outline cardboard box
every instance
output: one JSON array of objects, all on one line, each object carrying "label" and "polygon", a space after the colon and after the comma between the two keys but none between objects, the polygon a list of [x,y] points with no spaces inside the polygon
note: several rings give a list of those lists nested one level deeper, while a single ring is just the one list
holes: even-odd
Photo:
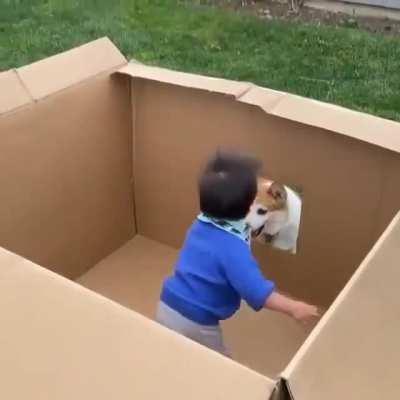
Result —
[{"label": "cardboard box", "polygon": [[[0,246],[0,303],[1,329],[0,398],[9,400],[118,399],[272,399],[318,400],[396,398],[400,390],[398,378],[400,323],[399,265],[400,249],[400,215],[395,216],[400,204],[400,124],[330,105],[248,84],[170,71],[127,61],[107,37],[39,62],[0,74]],[[229,360],[152,322],[162,279],[171,269],[187,228],[197,213],[196,178],[200,165],[219,144],[251,152],[263,160],[269,177],[302,188],[303,208],[298,253],[294,255],[256,245],[255,252],[264,271],[282,290],[330,308],[312,332],[277,314],[265,311],[256,314],[245,307],[223,327],[236,361]]]}]

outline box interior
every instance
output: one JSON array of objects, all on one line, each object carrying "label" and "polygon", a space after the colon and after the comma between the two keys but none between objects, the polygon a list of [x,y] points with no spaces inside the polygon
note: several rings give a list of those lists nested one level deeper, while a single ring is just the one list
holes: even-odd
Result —
[{"label": "box interior", "polygon": [[13,400],[32,398],[68,400],[73,399],[155,399],[164,398],[178,400],[190,399],[218,398],[266,400],[274,390],[275,382],[263,376],[164,328],[145,317],[104,297],[4,249],[0,249],[0,275],[2,328],[0,332],[2,347],[2,362],[0,366],[2,378],[1,392],[2,398]]},{"label": "box interior", "polygon": [[[94,266],[78,279],[78,283],[150,318],[154,318],[156,307],[163,278],[170,274],[177,254],[176,249],[140,235],[136,235],[133,239]],[[223,327],[227,343],[231,349],[235,360],[269,377],[276,377],[286,366],[306,337],[310,329],[299,326],[287,318],[271,312],[254,313],[244,303],[241,310],[233,319],[225,323]]]},{"label": "box interior", "polygon": [[[0,216],[0,245],[150,318],[154,316],[162,279],[170,273],[187,228],[197,214],[196,179],[201,163],[220,145],[251,152],[265,162],[265,176],[302,188],[304,201],[298,254],[293,255],[255,245],[255,253],[263,270],[284,291],[326,307],[330,305],[396,212],[400,198],[400,186],[395,184],[400,170],[400,159],[394,151],[357,139],[358,130],[353,137],[344,134],[265,112],[265,104],[274,101],[275,92],[248,87],[243,88],[243,84],[218,80],[218,89],[207,90],[194,84],[188,75],[169,73],[166,79],[149,69],[149,78],[133,72],[126,76],[113,73],[126,62],[116,49],[103,42],[98,52],[82,52],[90,59],[101,53],[95,69],[77,77],[58,72],[50,79],[51,85],[45,89],[36,87],[57,63],[75,65],[77,61],[68,57],[46,60],[23,69],[19,77],[33,96],[21,99],[19,91],[14,105],[2,105],[1,132],[0,184],[2,188]],[[265,375],[275,377],[284,369],[310,332],[286,318],[270,312],[253,313],[244,305],[238,315],[225,324],[226,338],[236,360]],[[0,76],[11,85],[16,76]],[[113,55],[113,68],[109,64],[108,51]]]}]

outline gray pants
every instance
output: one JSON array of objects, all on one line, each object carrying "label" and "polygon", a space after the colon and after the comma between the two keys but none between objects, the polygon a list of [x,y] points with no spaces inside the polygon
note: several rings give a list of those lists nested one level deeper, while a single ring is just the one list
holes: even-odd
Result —
[{"label": "gray pants", "polygon": [[212,326],[200,325],[186,318],[162,302],[159,302],[156,317],[156,319],[160,324],[185,336],[192,340],[224,355],[230,358],[230,355],[224,344],[221,327],[218,325]]}]

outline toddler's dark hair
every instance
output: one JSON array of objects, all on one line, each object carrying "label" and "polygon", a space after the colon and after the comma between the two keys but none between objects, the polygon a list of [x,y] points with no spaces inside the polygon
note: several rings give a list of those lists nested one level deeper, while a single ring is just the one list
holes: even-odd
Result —
[{"label": "toddler's dark hair", "polygon": [[202,212],[211,217],[222,219],[238,220],[244,218],[247,214],[257,194],[257,177],[261,167],[261,163],[257,160],[239,153],[225,152],[218,151],[215,156],[209,160],[203,173],[200,178],[199,183],[200,208]]}]

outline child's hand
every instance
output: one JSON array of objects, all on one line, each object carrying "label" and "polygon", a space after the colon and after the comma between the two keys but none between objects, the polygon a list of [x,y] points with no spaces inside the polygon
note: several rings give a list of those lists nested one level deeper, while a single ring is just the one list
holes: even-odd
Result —
[{"label": "child's hand", "polygon": [[290,316],[300,323],[307,324],[320,317],[320,312],[316,306],[310,305],[304,302],[295,300],[278,292],[274,291],[267,299],[265,303],[264,307],[274,311],[285,313],[285,314]]},{"label": "child's hand", "polygon": [[320,317],[320,313],[317,307],[303,302],[297,301],[296,301],[293,307],[292,312],[292,317],[297,321],[301,323],[306,324],[310,323],[314,320]]}]

